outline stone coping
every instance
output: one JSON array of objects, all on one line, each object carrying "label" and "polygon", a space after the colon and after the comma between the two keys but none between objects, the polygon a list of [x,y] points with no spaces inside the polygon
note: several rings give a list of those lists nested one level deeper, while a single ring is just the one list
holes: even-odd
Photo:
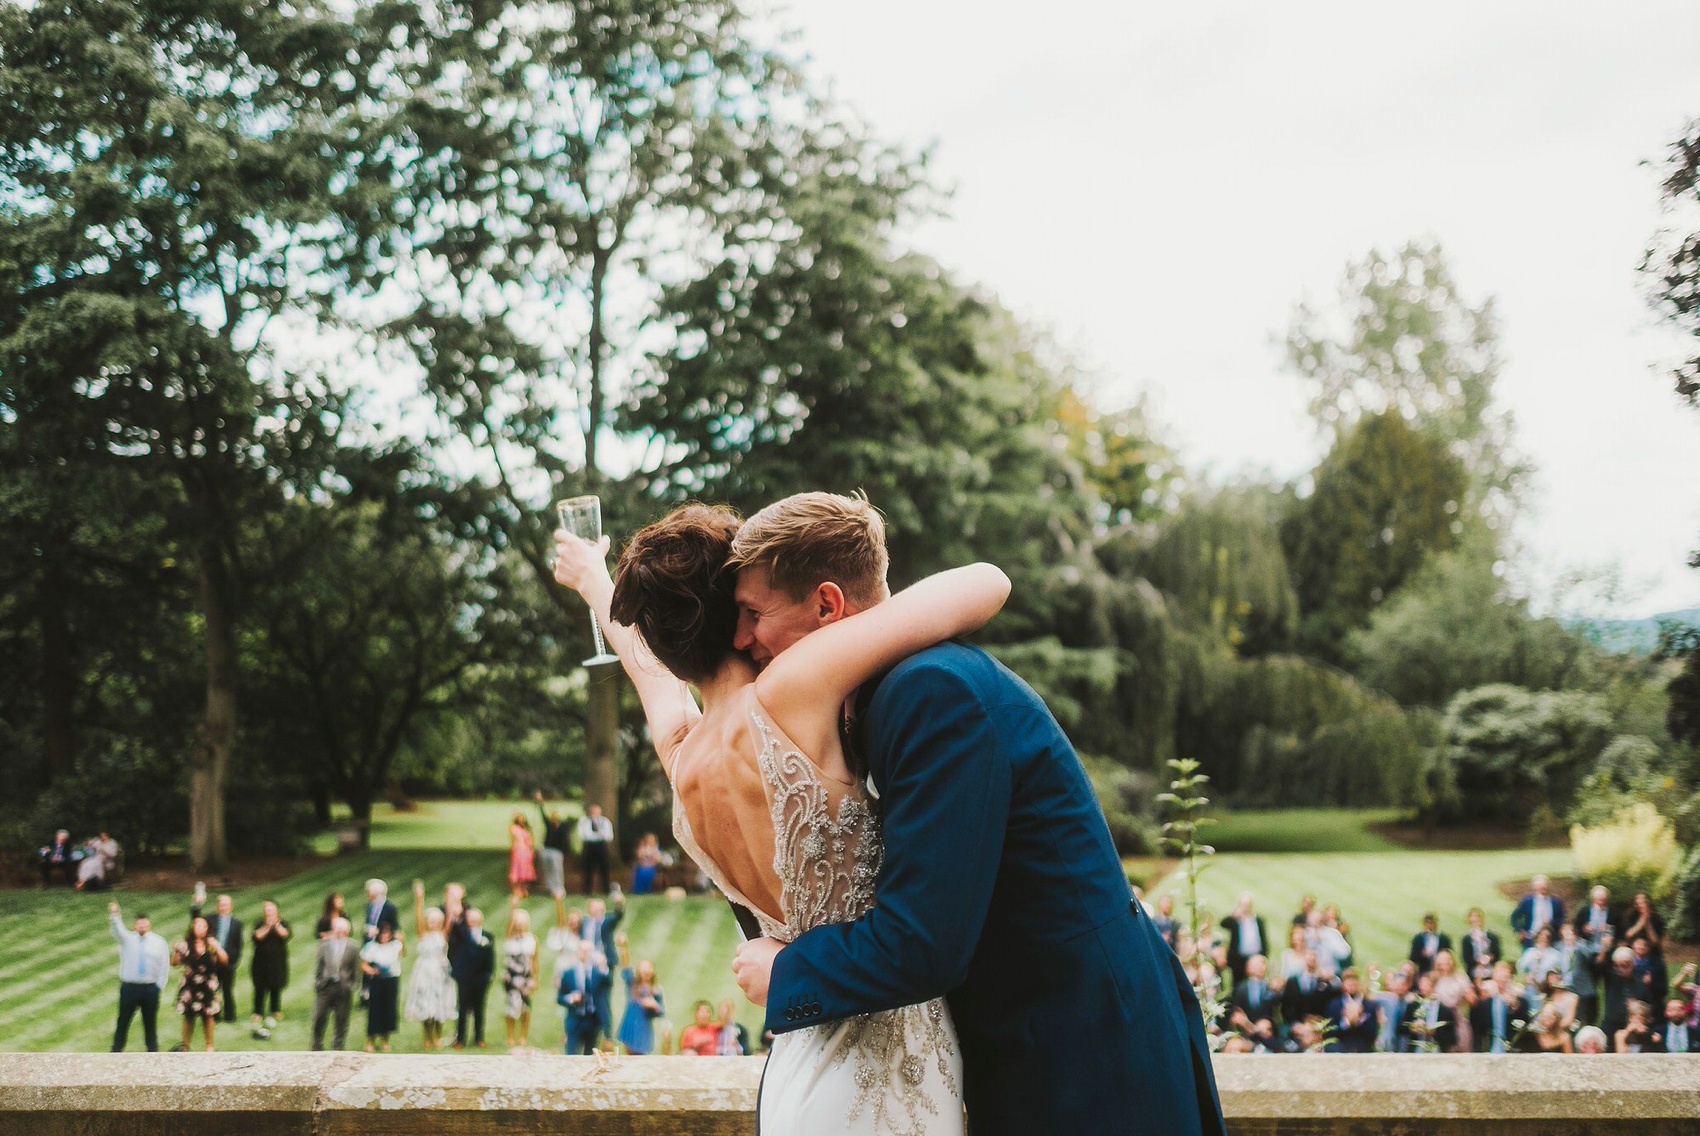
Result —
[{"label": "stone coping", "polygon": [[[238,1136],[442,1133],[704,1133],[751,1133],[763,1059],[654,1057],[598,1059],[537,1052],[497,1056],[247,1052],[223,1054],[0,1054],[0,1135],[234,1133]],[[1573,1056],[1565,1055],[1364,1055],[1266,1056],[1216,1057],[1218,1080],[1232,1132],[1243,1133],[1650,1133],[1700,1133],[1700,1055]]]}]

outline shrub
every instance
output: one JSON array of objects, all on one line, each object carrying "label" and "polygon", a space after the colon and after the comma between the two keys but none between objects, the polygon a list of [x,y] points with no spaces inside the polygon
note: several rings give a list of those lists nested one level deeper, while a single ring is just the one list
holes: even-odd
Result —
[{"label": "shrub", "polygon": [[1615,895],[1632,895],[1644,891],[1656,901],[1669,895],[1677,872],[1679,854],[1672,825],[1650,803],[1640,802],[1619,811],[1609,822],[1593,827],[1574,826],[1571,831],[1571,845],[1579,871],[1591,886],[1606,886]]},{"label": "shrub", "polygon": [[1424,811],[1430,821],[1491,820],[1526,826],[1538,806],[1545,804],[1563,814],[1575,799],[1578,782],[1591,770],[1610,738],[1611,721],[1603,702],[1598,696],[1573,692],[1533,692],[1509,685],[1491,685],[1460,693],[1449,703],[1442,726],[1442,740],[1430,750],[1425,789],[1431,803]]},{"label": "shrub", "polygon": [[1130,769],[1106,758],[1083,757],[1083,761],[1102,808],[1118,853],[1124,856],[1157,854],[1160,825],[1155,814],[1155,798],[1163,787],[1156,776],[1146,771]]},{"label": "shrub", "polygon": [[1678,866],[1672,886],[1674,905],[1671,929],[1675,937],[1691,941],[1700,937],[1700,846],[1689,849]]},{"label": "shrub", "polygon": [[1588,828],[1607,823],[1623,810],[1641,802],[1650,803],[1660,814],[1678,824],[1678,841],[1682,842],[1681,819],[1689,798],[1689,792],[1674,776],[1663,769],[1663,756],[1657,746],[1646,737],[1623,735],[1615,738],[1605,747],[1591,772],[1578,786],[1574,803],[1566,816],[1570,824]]}]

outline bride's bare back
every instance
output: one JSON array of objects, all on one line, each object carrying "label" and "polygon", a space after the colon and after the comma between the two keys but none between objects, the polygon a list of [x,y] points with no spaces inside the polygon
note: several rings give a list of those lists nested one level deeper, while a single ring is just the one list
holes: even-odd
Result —
[{"label": "bride's bare back", "polygon": [[713,708],[695,725],[678,748],[670,765],[675,798],[675,832],[692,858],[700,861],[699,852],[706,853],[730,887],[751,907],[771,916],[781,914],[779,881],[773,867],[775,842],[747,704],[753,704],[753,683],[745,688],[745,695]]},{"label": "bride's bare back", "polygon": [[[836,737],[824,742],[824,760],[801,750],[759,700],[754,682],[700,720],[677,750],[672,765],[675,794],[675,836],[724,891],[756,912],[767,933],[787,939],[812,926],[854,917],[871,893],[871,881],[878,868],[877,830],[861,787],[851,778]],[[867,882],[866,896],[853,895],[858,880]]]}]

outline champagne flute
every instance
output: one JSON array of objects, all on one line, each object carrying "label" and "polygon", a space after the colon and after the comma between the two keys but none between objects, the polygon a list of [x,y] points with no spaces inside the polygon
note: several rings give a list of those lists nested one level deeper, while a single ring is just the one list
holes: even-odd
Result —
[{"label": "champagne flute", "polygon": [[[600,498],[594,495],[583,495],[564,500],[556,504],[561,527],[566,531],[594,545],[598,544],[602,536]],[[591,611],[591,621],[597,655],[583,661],[583,665],[594,666],[619,662],[618,656],[608,653],[595,612]]]}]

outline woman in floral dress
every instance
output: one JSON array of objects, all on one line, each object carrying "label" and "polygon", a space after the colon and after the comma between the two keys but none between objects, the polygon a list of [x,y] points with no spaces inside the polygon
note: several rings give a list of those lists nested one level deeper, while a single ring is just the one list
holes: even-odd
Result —
[{"label": "woman in floral dress", "polygon": [[192,920],[187,938],[178,942],[173,949],[172,963],[182,967],[182,980],[178,994],[178,1011],[183,1018],[182,1048],[186,1050],[191,1043],[196,1022],[203,1024],[206,1051],[213,1052],[216,1020],[222,1011],[222,996],[217,968],[228,964],[227,955],[210,933],[208,921],[203,917],[197,916]]},{"label": "woman in floral dress", "polygon": [[531,1010],[531,998],[537,987],[538,942],[530,930],[529,913],[523,908],[515,907],[512,912],[506,938],[503,944],[505,1011],[508,1044],[510,1048],[524,1046],[528,1039]]}]

